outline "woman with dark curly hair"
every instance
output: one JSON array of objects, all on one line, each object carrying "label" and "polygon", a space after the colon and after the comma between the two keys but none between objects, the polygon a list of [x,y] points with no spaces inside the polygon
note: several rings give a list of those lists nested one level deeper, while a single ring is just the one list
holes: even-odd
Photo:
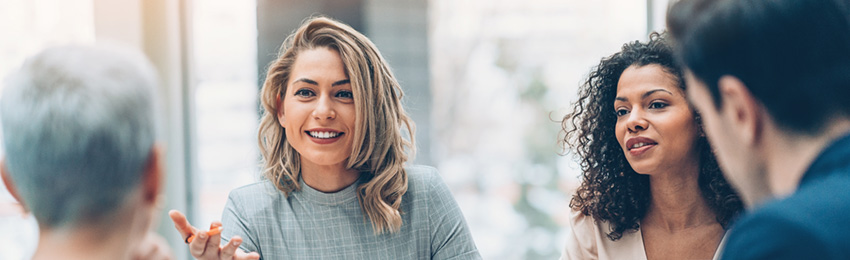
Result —
[{"label": "woman with dark curly hair", "polygon": [[625,44],[620,52],[601,60],[580,89],[578,101],[574,103],[574,111],[563,119],[562,125],[565,135],[561,141],[573,148],[581,158],[582,182],[569,204],[573,211],[570,222],[572,228],[561,259],[711,259],[716,257],[730,223],[742,209],[742,203],[722,175],[702,129],[699,116],[686,99],[682,70],[677,64],[664,34],[653,33],[645,44],[637,41]]}]

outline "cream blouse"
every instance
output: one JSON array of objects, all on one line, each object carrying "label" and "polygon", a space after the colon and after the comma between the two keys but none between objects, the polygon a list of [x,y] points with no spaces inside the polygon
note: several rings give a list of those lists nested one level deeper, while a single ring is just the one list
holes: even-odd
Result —
[{"label": "cream blouse", "polygon": [[[606,235],[608,230],[611,230],[608,222],[602,221],[597,224],[592,217],[584,215],[580,212],[572,210],[569,223],[571,230],[567,236],[567,241],[562,253],[561,260],[587,260],[591,259],[602,260],[622,260],[626,259],[645,260],[647,259],[641,232],[639,228],[636,232],[625,232],[619,240],[615,241],[610,240]],[[724,235],[712,259],[717,260],[726,241],[726,235]]]}]

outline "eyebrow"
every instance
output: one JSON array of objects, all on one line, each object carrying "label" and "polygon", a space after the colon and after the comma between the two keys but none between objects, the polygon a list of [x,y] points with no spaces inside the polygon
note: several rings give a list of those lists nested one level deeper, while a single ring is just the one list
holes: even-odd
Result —
[{"label": "eyebrow", "polygon": [[351,83],[349,79],[345,79],[343,80],[342,80],[332,83],[331,87],[347,84]]},{"label": "eyebrow", "polygon": [[[304,78],[300,78],[294,81],[293,80],[293,84],[298,82],[302,82],[313,85],[320,85],[315,81],[310,79]],[[350,81],[349,79],[345,79],[332,83],[331,86],[333,87],[350,83]]]},{"label": "eyebrow", "polygon": [[[660,89],[655,89],[648,91],[642,95],[642,98],[645,98],[657,92],[665,92],[671,95],[673,95],[674,94],[665,89],[662,89],[658,88]],[[616,97],[615,100],[622,101],[628,101],[628,99],[624,97]]]}]

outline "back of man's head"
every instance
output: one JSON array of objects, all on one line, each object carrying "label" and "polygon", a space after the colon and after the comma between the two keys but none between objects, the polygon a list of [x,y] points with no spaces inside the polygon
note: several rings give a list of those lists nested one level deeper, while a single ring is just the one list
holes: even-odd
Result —
[{"label": "back of man's head", "polygon": [[109,220],[131,193],[139,190],[143,174],[152,154],[156,133],[154,92],[157,84],[154,69],[141,53],[114,47],[67,46],[48,49],[27,60],[19,71],[12,73],[7,80],[0,99],[0,110],[6,154],[5,165],[23,205],[32,213],[43,228],[62,228],[70,225],[91,224]]},{"label": "back of man's head", "polygon": [[850,62],[850,3],[844,0],[682,0],[672,6],[667,18],[668,27],[677,45],[677,51],[682,61],[698,79],[704,82],[713,98],[717,108],[723,101],[718,89],[718,80],[725,75],[731,75],[741,80],[755,97],[767,110],[781,128],[800,134],[817,135],[834,116],[850,116]]}]

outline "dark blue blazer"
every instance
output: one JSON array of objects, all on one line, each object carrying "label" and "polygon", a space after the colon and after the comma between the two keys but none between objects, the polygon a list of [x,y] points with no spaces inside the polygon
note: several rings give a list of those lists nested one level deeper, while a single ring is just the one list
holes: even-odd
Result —
[{"label": "dark blue blazer", "polygon": [[816,158],[802,178],[798,189],[789,197],[769,202],[762,207],[743,217],[735,224],[730,232],[722,259],[850,259],[850,136],[845,136],[832,143]]}]

